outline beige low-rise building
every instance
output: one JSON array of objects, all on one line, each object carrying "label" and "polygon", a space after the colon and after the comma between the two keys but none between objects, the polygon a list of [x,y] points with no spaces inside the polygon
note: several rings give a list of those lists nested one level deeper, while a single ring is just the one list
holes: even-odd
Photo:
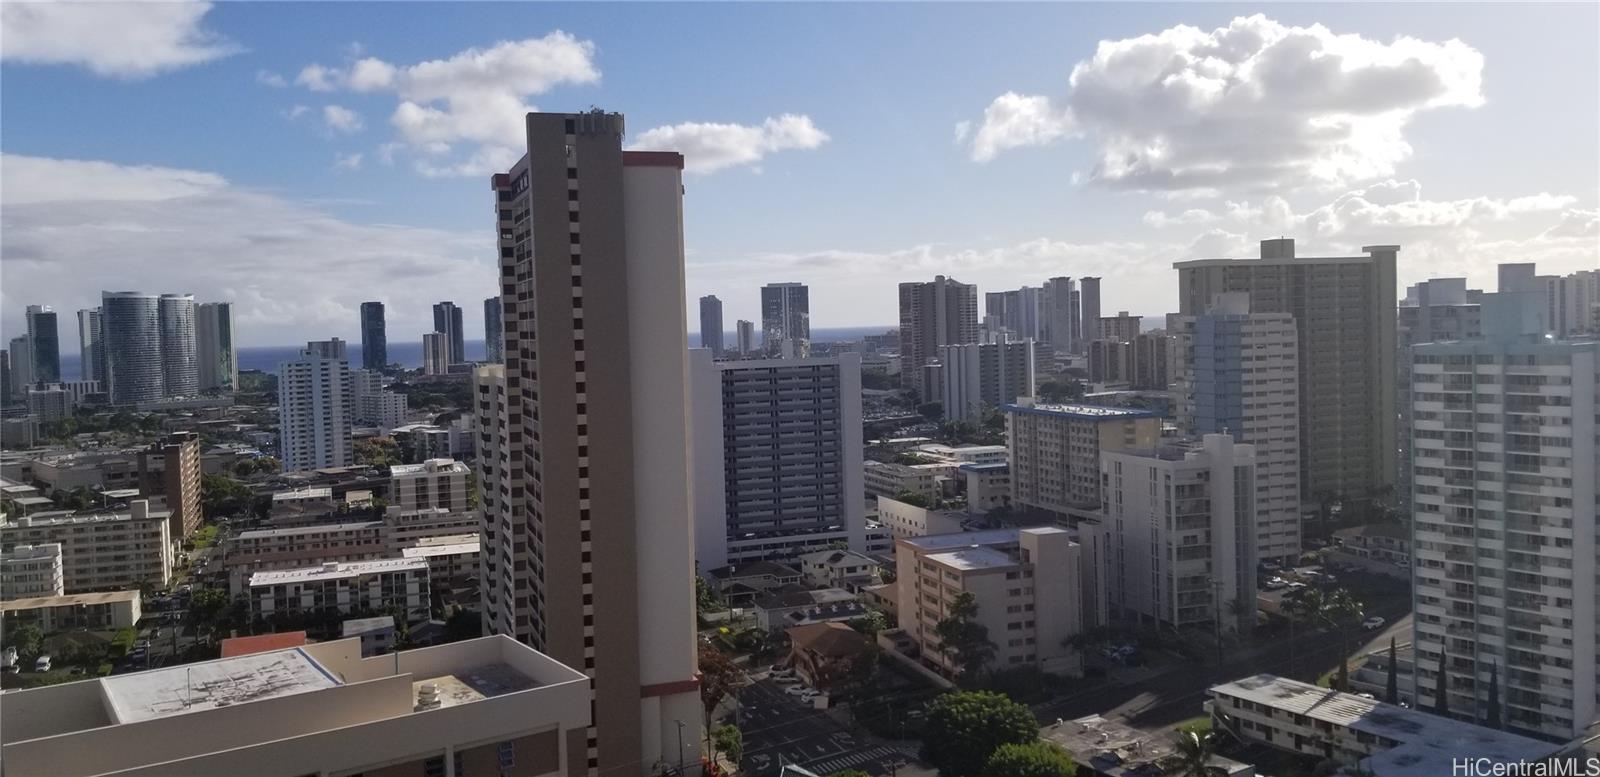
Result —
[{"label": "beige low-rise building", "polygon": [[424,508],[442,508],[454,512],[461,512],[468,509],[470,468],[465,464],[449,458],[431,458],[419,464],[393,465],[390,469],[389,501],[391,506],[406,511]]},{"label": "beige low-rise building", "polygon": [[135,588],[145,583],[162,588],[170,582],[174,555],[169,533],[169,511],[151,509],[148,500],[134,500],[126,509],[77,513],[62,512],[38,513],[0,523],[0,551],[12,551],[22,545],[61,544],[63,591],[73,593]]},{"label": "beige low-rise building", "polygon": [[1053,526],[926,536],[896,541],[898,625],[918,643],[922,664],[952,677],[961,671],[957,660],[943,650],[935,629],[961,594],[971,594],[977,607],[974,621],[984,626],[995,649],[992,667],[1034,666],[1048,672],[1075,675],[1082,673],[1081,655],[1066,644],[1068,639],[1083,630],[1081,548],[1068,531]]},{"label": "beige low-rise building", "polygon": [[878,519],[889,531],[894,539],[917,537],[933,534],[946,534],[962,531],[963,514],[954,512],[920,507],[885,496],[876,496]]},{"label": "beige low-rise building", "polygon": [[250,576],[256,572],[309,567],[331,562],[360,561],[383,557],[388,550],[384,540],[384,521],[364,521],[349,523],[318,524],[288,528],[253,530],[239,533],[225,542],[223,560],[228,573],[232,593],[239,594],[247,588]]},{"label": "beige low-rise building", "polygon": [[410,624],[426,620],[430,613],[430,577],[428,562],[420,557],[342,563],[332,562],[313,567],[258,572],[251,575],[248,584],[248,600],[252,617],[266,619],[280,616],[325,615],[331,613],[347,614],[364,610],[400,612]]},{"label": "beige low-rise building", "polygon": [[26,623],[35,625],[45,634],[68,629],[108,630],[134,627],[141,617],[141,596],[137,590],[131,590],[10,599],[0,602],[0,611],[7,629]]},{"label": "beige low-rise building", "polygon": [[417,558],[424,560],[430,568],[430,579],[435,588],[456,579],[477,574],[481,544],[479,534],[473,533],[424,538],[401,550],[401,557],[410,559]]},{"label": "beige low-rise building", "polygon": [[563,746],[569,732],[582,730],[590,721],[587,677],[508,637],[494,636],[363,659],[357,638],[7,693],[0,714],[7,774],[117,775],[127,777],[166,775],[352,776],[423,777],[430,775],[512,774],[545,777],[568,774],[568,760],[584,758]]}]

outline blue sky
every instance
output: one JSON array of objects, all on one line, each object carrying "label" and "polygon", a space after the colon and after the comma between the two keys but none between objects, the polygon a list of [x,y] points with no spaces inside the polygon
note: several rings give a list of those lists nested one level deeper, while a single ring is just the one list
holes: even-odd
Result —
[{"label": "blue sky", "polygon": [[[1253,7],[1226,5],[915,5],[233,3],[123,12],[68,13],[6,4],[0,174],[4,174],[0,330],[18,333],[23,304],[88,307],[103,287],[179,291],[237,302],[241,341],[250,346],[356,334],[356,303],[368,298],[388,301],[392,340],[422,334],[434,299],[453,298],[474,322],[495,280],[486,173],[506,143],[481,137],[499,100],[556,111],[601,107],[626,113],[632,142],[663,138],[689,146],[686,215],[690,297],[718,293],[729,320],[755,317],[760,283],[795,280],[811,283],[815,327],[893,323],[895,282],[948,274],[988,291],[1038,283],[1052,275],[1104,275],[1104,308],[1158,316],[1174,306],[1173,259],[1248,254],[1259,237],[1293,235],[1307,254],[1346,253],[1365,243],[1401,243],[1403,280],[1457,274],[1489,287],[1495,261],[1538,261],[1547,273],[1596,268],[1600,61],[1593,47],[1597,6],[1277,5],[1252,22]],[[483,98],[462,109],[446,100],[479,69],[506,66],[515,74],[471,87]],[[358,86],[351,67],[366,58],[402,75],[380,86]],[[1331,54],[1369,81],[1333,82],[1311,72]],[[426,126],[401,120],[404,101],[450,115]],[[319,92],[302,73],[314,63],[333,73]],[[411,65],[446,60],[429,87]],[[1128,56],[1096,64],[1102,41]],[[1156,55],[1188,66],[1142,66]],[[1175,93],[1171,73],[1196,77]],[[107,53],[108,35],[134,42]]]}]

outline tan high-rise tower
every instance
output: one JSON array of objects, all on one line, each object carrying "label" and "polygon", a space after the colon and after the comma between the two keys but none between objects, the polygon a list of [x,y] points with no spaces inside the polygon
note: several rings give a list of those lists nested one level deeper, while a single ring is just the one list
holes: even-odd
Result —
[{"label": "tan high-rise tower", "polygon": [[570,773],[613,777],[654,774],[660,766],[697,761],[701,712],[697,692],[682,215],[682,155],[666,152],[623,152],[623,116],[597,112],[527,115],[527,154],[508,172],[494,176],[506,363],[478,370],[480,466],[484,515],[481,573],[486,630],[510,634],[592,678],[593,725],[567,737]]}]

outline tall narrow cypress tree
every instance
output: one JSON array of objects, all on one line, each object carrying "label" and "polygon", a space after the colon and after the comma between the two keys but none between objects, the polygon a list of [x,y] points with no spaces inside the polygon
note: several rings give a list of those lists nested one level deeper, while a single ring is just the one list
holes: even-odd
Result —
[{"label": "tall narrow cypress tree", "polygon": [[1391,638],[1388,654],[1388,663],[1386,683],[1386,696],[1385,701],[1390,704],[1399,704],[1397,669],[1396,646],[1395,637]]},{"label": "tall narrow cypress tree", "polygon": [[1497,730],[1502,728],[1501,711],[1497,662],[1491,664],[1491,675],[1490,680],[1488,706],[1486,718],[1486,726]]}]

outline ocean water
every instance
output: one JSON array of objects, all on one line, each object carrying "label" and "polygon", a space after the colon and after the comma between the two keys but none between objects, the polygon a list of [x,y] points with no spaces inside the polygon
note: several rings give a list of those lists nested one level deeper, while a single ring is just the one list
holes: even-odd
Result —
[{"label": "ocean water", "polygon": [[[238,351],[239,369],[275,372],[280,362],[295,358],[303,345],[241,347]],[[860,327],[816,328],[812,330],[812,340],[818,342],[839,342],[859,340],[868,334],[881,334],[897,327],[889,325]],[[422,364],[422,346],[420,341],[390,342],[387,347],[387,355],[390,362],[397,362],[408,368],[420,368]],[[64,378],[68,380],[81,377],[81,355],[75,351],[68,352],[64,347],[61,357],[61,367]],[[473,361],[486,358],[485,343],[480,340],[468,340],[464,342],[466,360]],[[363,356],[360,342],[348,342],[348,354],[351,365],[360,365]],[[698,332],[689,332],[688,347],[700,347],[700,337]],[[736,332],[724,332],[724,343],[730,345],[736,342]]]}]

